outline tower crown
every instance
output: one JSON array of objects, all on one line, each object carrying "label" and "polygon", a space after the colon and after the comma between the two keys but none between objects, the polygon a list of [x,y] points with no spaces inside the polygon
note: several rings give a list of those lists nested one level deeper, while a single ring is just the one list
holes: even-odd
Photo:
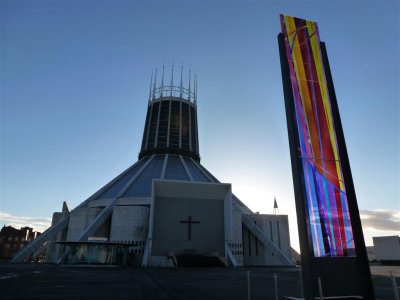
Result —
[{"label": "tower crown", "polygon": [[161,82],[157,86],[157,69],[151,77],[147,113],[142,142],[141,150],[139,154],[139,159],[154,154],[167,154],[165,153],[177,154],[191,157],[197,161],[200,161],[198,142],[197,115],[197,77],[192,78],[190,69],[188,73],[188,83],[186,88],[183,84],[183,69],[181,66],[180,79],[180,85],[174,85],[174,65],[171,69],[170,85],[164,84],[164,75],[165,67],[163,66],[162,71]]}]

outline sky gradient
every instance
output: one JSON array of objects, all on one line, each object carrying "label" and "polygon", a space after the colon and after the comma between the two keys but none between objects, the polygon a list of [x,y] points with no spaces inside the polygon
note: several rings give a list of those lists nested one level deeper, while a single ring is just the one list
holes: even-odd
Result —
[{"label": "sky gradient", "polygon": [[190,65],[198,78],[198,114],[201,163],[222,182],[232,183],[233,192],[254,211],[272,214],[274,194],[277,199],[280,213],[289,214],[292,245],[298,249],[298,242],[292,179],[277,38],[280,31],[279,13],[317,21],[321,38],[326,44],[367,244],[372,244],[371,236],[400,234],[400,191],[399,61],[400,27],[399,3],[395,1],[220,1],[4,1],[0,3],[1,33],[1,179],[0,224],[37,224],[37,229],[43,230],[47,219],[67,201],[71,210],[136,161],[140,149],[151,73],[156,66],[184,65],[186,72]]}]

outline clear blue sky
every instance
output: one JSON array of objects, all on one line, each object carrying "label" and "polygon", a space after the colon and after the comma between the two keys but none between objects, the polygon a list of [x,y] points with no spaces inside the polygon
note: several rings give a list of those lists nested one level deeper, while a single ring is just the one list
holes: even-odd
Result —
[{"label": "clear blue sky", "polygon": [[368,245],[371,235],[397,234],[400,230],[399,91],[399,1],[117,1],[15,1],[1,0],[1,207],[0,224],[24,224],[52,217],[52,212],[60,210],[64,199],[72,209],[137,160],[143,129],[151,70],[157,66],[183,63],[186,68],[190,65],[198,76],[198,104],[201,163],[223,182],[232,182],[234,192],[254,211],[272,213],[274,193],[281,213],[289,214],[293,245],[297,248],[296,220],[277,38],[280,31],[279,14],[283,13],[317,21],[322,40],[326,42],[359,204],[362,214]]}]

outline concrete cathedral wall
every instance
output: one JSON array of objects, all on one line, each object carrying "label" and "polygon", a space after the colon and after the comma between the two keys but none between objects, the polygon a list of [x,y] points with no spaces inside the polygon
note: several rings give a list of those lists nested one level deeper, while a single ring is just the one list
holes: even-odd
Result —
[{"label": "concrete cathedral wall", "polygon": [[[54,243],[57,241],[62,241],[66,239],[67,235],[67,230],[65,229],[57,234],[52,240],[49,240],[48,246],[46,251],[46,262],[51,263],[56,263],[60,254],[61,249],[61,245]],[[59,212],[54,212],[53,214],[51,226],[55,226],[57,224],[65,217],[65,213]]]},{"label": "concrete cathedral wall", "polygon": [[[224,245],[224,202],[221,200],[211,200],[207,199],[203,200],[182,199],[160,197],[156,199],[154,210],[153,245],[152,256],[167,256],[169,251],[174,251],[176,255],[183,254],[196,254],[207,255],[213,252],[218,252],[219,256],[224,256],[225,252]],[[180,223],[180,221],[187,220],[189,216],[201,223],[192,225],[191,241],[188,240],[188,225]]]},{"label": "concrete cathedral wall", "polygon": [[242,244],[243,239],[242,234],[242,213],[239,209],[234,206],[233,205],[232,214],[232,242],[228,243],[231,250],[233,255],[234,255],[239,266],[243,266],[243,242]]},{"label": "concrete cathedral wall", "polygon": [[[288,215],[277,215],[255,214],[250,216],[268,237],[287,257],[291,257],[290,246],[290,241],[288,219]],[[265,248],[262,244],[247,228],[243,226],[244,261],[244,265],[262,266],[265,265],[282,265],[282,262],[269,250]]]},{"label": "concrete cathedral wall", "polygon": [[78,241],[81,235],[88,226],[96,217],[102,210],[102,208],[98,208],[84,207],[86,208],[81,208],[74,210],[70,213],[70,219],[68,228],[67,241]]},{"label": "concrete cathedral wall", "polygon": [[109,240],[117,242],[142,242],[147,239],[149,220],[149,206],[115,206],[112,216],[111,227]]},{"label": "concrete cathedral wall", "polygon": [[[226,239],[226,221],[224,216],[227,212],[223,199],[200,199],[198,194],[192,199],[187,197],[179,198],[179,188],[176,197],[156,197],[154,209],[153,248],[152,257],[165,257],[171,251],[175,251],[176,255],[192,251],[197,254],[206,255],[216,253],[223,257],[225,253],[225,241],[227,241],[230,249],[236,260],[238,266],[249,265],[249,266],[282,265],[275,255],[264,247],[246,227],[242,225],[243,212],[235,206],[230,207],[231,231],[230,238]],[[140,266],[149,232],[150,212],[150,200],[146,200],[142,205],[132,201],[124,202],[120,205],[116,205],[110,217],[98,228],[93,237],[102,237],[113,242],[138,244],[129,250],[131,263]],[[48,247],[47,258],[48,262],[56,263],[61,254],[62,246],[53,242],[60,241],[76,241],[101,211],[103,207],[95,207],[93,202],[92,205],[74,210],[70,213],[70,219],[68,228],[58,234]],[[287,215],[274,215],[250,214],[249,215],[272,242],[287,256],[291,258],[288,219]],[[179,222],[186,219],[190,216],[201,224],[192,224],[192,240],[188,241],[188,225]],[[64,217],[65,213],[54,213],[52,225],[56,224]]]}]

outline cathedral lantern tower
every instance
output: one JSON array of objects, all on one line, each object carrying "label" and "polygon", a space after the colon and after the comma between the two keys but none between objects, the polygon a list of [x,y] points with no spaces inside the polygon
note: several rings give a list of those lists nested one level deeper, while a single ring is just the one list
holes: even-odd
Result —
[{"label": "cathedral lantern tower", "polygon": [[[138,159],[155,154],[176,154],[190,157],[199,162],[200,161],[198,141],[197,116],[197,79],[195,74],[192,83],[191,70],[189,70],[188,88],[183,86],[183,67],[181,67],[180,78],[180,85],[174,85],[174,66],[172,66],[170,84],[166,85],[164,82],[164,75],[165,69],[163,65],[161,81],[157,87],[157,69],[153,79],[153,73],[151,79],[148,104],[147,113],[141,149]],[[193,83],[193,88],[190,87]]]}]

